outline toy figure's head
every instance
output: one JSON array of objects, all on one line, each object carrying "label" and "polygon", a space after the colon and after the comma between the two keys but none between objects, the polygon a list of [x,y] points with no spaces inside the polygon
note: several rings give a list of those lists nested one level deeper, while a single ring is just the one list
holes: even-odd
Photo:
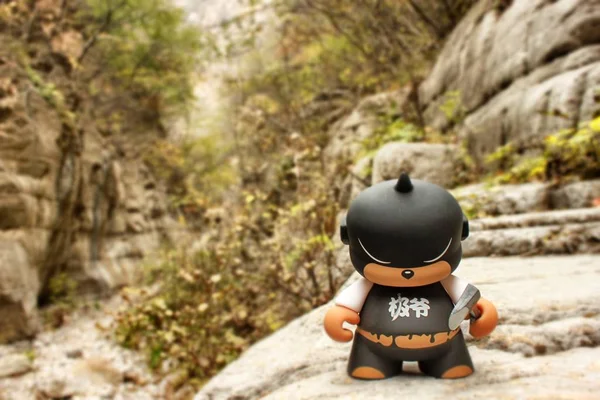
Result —
[{"label": "toy figure's head", "polygon": [[341,236],[344,243],[349,245],[351,260],[356,270],[368,280],[379,285],[400,287],[421,286],[440,281],[449,275],[457,268],[462,256],[461,240],[465,240],[469,233],[468,222],[455,198],[447,191],[440,186],[419,180],[411,180],[404,172],[397,181],[393,180],[382,182],[372,186],[360,193],[352,202],[346,217],[341,226]]}]

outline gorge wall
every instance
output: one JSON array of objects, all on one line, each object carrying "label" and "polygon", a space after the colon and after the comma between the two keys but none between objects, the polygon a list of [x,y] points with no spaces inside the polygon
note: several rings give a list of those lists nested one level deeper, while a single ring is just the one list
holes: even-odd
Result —
[{"label": "gorge wall", "polygon": [[[167,215],[165,190],[144,161],[148,145],[163,134],[159,123],[135,107],[136,100],[114,90],[105,81],[106,90],[98,94],[90,93],[86,88],[94,83],[94,78],[85,77],[85,66],[73,68],[73,63],[82,53],[86,44],[76,24],[67,17],[76,11],[65,1],[37,1],[32,7],[19,3],[6,5],[10,18],[0,20],[0,165],[0,343],[32,335],[38,329],[37,305],[52,296],[51,280],[63,273],[64,279],[74,283],[79,293],[102,293],[134,281],[139,273],[140,260],[174,232],[176,223]],[[77,122],[69,122],[74,115]]]}]

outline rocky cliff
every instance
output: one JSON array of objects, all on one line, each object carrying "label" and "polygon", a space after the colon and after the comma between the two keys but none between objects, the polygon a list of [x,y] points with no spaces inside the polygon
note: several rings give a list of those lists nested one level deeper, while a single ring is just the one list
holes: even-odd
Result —
[{"label": "rocky cliff", "polygon": [[76,62],[87,45],[76,24],[68,18],[77,11],[66,1],[37,1],[31,7],[20,2],[4,5],[0,29],[0,172],[0,342],[31,335],[37,328],[37,305],[52,295],[52,279],[62,274],[83,293],[101,293],[135,280],[141,259],[167,236],[173,225],[166,211],[166,197],[161,185],[144,162],[144,152],[149,143],[163,134],[159,124],[136,107],[136,100],[125,93],[116,93],[109,83],[89,74],[90,70]]},{"label": "rocky cliff", "polygon": [[[427,124],[442,130],[451,129],[455,123],[462,139],[468,140],[471,153],[479,158],[510,141],[522,142],[566,128],[572,128],[599,115],[598,92],[600,79],[600,2],[593,0],[541,0],[491,1],[485,0],[478,3],[450,35],[431,72],[419,89],[419,97]],[[459,94],[459,120],[449,118],[440,108],[453,92]]]}]

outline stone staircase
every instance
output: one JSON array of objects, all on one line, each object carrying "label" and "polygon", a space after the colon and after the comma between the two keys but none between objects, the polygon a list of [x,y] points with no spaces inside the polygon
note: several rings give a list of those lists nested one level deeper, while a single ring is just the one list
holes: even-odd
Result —
[{"label": "stone staircase", "polygon": [[463,249],[464,257],[503,256],[521,255],[525,256],[553,254],[600,253],[600,208],[582,208],[584,209],[562,210],[540,212],[484,218],[473,221],[470,225],[472,232],[471,237],[464,242]]},{"label": "stone staircase", "polygon": [[500,256],[590,253],[600,253],[600,208],[594,207],[593,200],[600,197],[600,181],[582,181],[559,187],[543,183],[535,183],[487,188],[483,185],[474,185],[457,189],[453,191],[466,213],[483,215],[482,218],[470,219],[471,236],[463,243],[464,257]]}]

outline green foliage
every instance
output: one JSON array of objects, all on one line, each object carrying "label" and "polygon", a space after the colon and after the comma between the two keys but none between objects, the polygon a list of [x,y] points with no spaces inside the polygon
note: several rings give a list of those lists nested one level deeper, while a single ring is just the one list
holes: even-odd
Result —
[{"label": "green foliage", "polygon": [[475,161],[469,151],[469,144],[468,140],[462,140],[458,146],[458,152],[455,161],[455,176],[453,184],[454,187],[474,182],[478,180],[481,174]]},{"label": "green foliage", "polygon": [[48,285],[48,300],[50,305],[43,310],[42,317],[45,324],[52,328],[57,328],[63,325],[68,318],[68,315],[72,313],[80,303],[78,296],[78,283],[70,276],[64,272],[60,272],[53,275],[50,279]]},{"label": "green foliage", "polygon": [[49,293],[50,301],[55,304],[63,304],[69,306],[74,306],[76,301],[77,283],[74,279],[65,272],[61,272],[56,274],[50,278],[49,285]]},{"label": "green foliage", "polygon": [[486,161],[490,164],[496,164],[501,169],[492,179],[495,184],[527,182],[537,180],[558,180],[573,177],[577,177],[585,179],[594,178],[600,176],[600,118],[597,118],[588,123],[584,123],[577,130],[564,130],[546,137],[543,142],[540,155],[518,156],[519,149],[514,143],[510,143],[500,148],[489,156]]},{"label": "green foliage", "polygon": [[463,119],[466,111],[462,103],[461,95],[460,91],[451,91],[445,93],[444,97],[444,101],[440,107],[440,109],[444,114],[448,122],[452,125],[460,123]]},{"label": "green foliage", "polygon": [[24,352],[25,357],[32,363],[34,362],[37,356],[35,351],[36,350],[32,348]]},{"label": "green foliage", "polygon": [[199,138],[186,138],[177,144],[172,141],[158,140],[145,155],[144,159],[155,171],[156,175],[168,184],[167,189],[172,206],[186,215],[192,216],[197,215],[211,204],[218,202],[223,191],[235,181],[235,173],[228,157],[228,148],[215,136],[204,136]]},{"label": "green foliage", "polygon": [[124,88],[135,93],[149,103],[151,107],[161,112],[178,112],[193,99],[194,71],[198,65],[202,42],[201,31],[186,23],[184,12],[166,0],[86,0],[88,8],[81,16],[81,20],[88,24],[87,32],[89,45],[95,42],[101,55],[101,68],[105,68]]},{"label": "green foliage", "polygon": [[422,129],[411,123],[407,122],[401,118],[395,118],[388,124],[383,124],[380,128],[375,131],[375,134],[365,139],[362,144],[363,146],[363,152],[360,153],[358,159],[378,149],[385,144],[389,142],[418,142],[423,141],[425,137],[425,133]]},{"label": "green foliage", "polygon": [[[172,369],[185,372],[191,384],[199,385],[216,373],[251,344],[293,318],[327,301],[340,283],[333,279],[334,249],[329,239],[337,210],[334,204],[325,199],[290,206],[285,210],[273,208],[263,193],[245,193],[243,208],[221,223],[230,223],[222,236],[216,237],[200,250],[190,251],[186,245],[167,250],[147,267],[148,282],[158,282],[161,289],[151,295],[132,288],[125,292],[125,299],[141,296],[141,301],[130,300],[130,305],[119,313],[116,338],[123,345],[146,352],[150,366],[157,369],[168,359]],[[287,230],[295,226],[293,234]],[[277,225],[274,220],[277,216],[280,221]]]},{"label": "green foliage", "polygon": [[[428,127],[422,129],[414,124],[409,122],[393,113],[389,113],[380,117],[379,127],[375,131],[373,135],[366,138],[362,143],[362,149],[358,154],[355,161],[357,161],[364,157],[371,156],[386,143],[393,142],[398,142],[411,143],[416,142],[456,144],[458,140],[454,132],[448,132],[444,134],[439,133]],[[466,141],[463,141],[457,146],[459,150],[456,159],[455,179],[452,186],[468,183],[476,180],[478,175],[475,163],[468,150]],[[370,176],[370,171],[366,171],[362,176]],[[366,167],[371,169],[371,163]]]},{"label": "green foliage", "polygon": [[[248,63],[258,67],[247,72],[250,79],[236,80],[232,90],[240,92],[240,98],[245,99],[258,95],[267,96],[279,112],[267,111],[269,115],[278,114],[278,118],[268,119],[291,131],[322,131],[332,118],[339,117],[348,106],[347,101],[378,91],[397,88],[409,83],[415,85],[426,72],[444,38],[473,1],[469,0],[441,3],[437,1],[419,0],[408,2],[370,0],[358,2],[350,0],[335,1],[327,0],[296,0],[288,2],[277,2],[273,11],[282,22],[273,34],[277,41],[266,56],[253,47],[257,39],[265,38],[258,27],[263,22],[252,14],[242,21],[236,19],[234,24],[223,24],[225,32],[239,32],[225,48],[224,57],[247,52],[253,54]],[[336,108],[313,110],[315,100],[328,98]],[[262,9],[266,2],[252,0],[248,6]]]},{"label": "green foliage", "polygon": [[486,156],[485,162],[488,164],[492,164],[503,165],[512,164],[515,162],[516,154],[516,148],[515,144],[511,143],[507,143],[506,145],[500,147],[494,152]]},{"label": "green foliage", "polygon": [[75,114],[66,107],[65,102],[65,97],[53,82],[47,82],[39,73],[26,64],[25,69],[28,78],[41,97],[53,108],[57,111],[63,122],[70,126],[73,126],[75,119]]},{"label": "green foliage", "polygon": [[490,216],[484,211],[489,201],[475,193],[467,195],[459,193],[454,193],[455,197],[459,203],[463,212],[467,217],[470,220],[481,218]]}]

